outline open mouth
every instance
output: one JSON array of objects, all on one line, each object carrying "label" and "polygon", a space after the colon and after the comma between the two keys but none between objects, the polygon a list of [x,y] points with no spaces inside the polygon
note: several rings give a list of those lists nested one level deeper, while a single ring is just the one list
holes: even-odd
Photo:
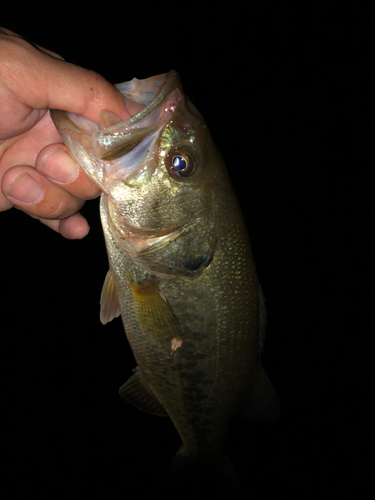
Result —
[{"label": "open mouth", "polygon": [[134,80],[117,86],[126,98],[146,106],[137,113],[126,120],[104,129],[100,129],[92,131],[92,145],[95,156],[105,161],[115,160],[129,153],[148,136],[160,128],[160,122],[174,112],[182,95],[181,85],[177,72],[172,70],[168,73],[156,76],[146,80]]}]

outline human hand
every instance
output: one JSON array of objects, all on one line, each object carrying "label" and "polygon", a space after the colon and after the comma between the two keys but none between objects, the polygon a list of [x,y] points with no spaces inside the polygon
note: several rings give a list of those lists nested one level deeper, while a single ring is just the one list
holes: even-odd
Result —
[{"label": "human hand", "polygon": [[50,117],[49,109],[60,109],[82,115],[99,123],[99,113],[103,109],[114,111],[124,119],[128,118],[133,111],[128,112],[123,96],[99,74],[64,61],[56,54],[28,42],[9,30],[0,27],[0,212],[15,206],[66,237],[73,239],[85,237],[89,229],[86,219],[78,212],[86,200],[94,198],[99,195],[99,189],[87,176],[79,165],[69,154]]}]

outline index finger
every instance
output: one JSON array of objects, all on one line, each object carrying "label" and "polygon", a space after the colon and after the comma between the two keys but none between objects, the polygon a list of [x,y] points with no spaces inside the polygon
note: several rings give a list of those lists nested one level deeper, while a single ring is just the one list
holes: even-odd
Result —
[{"label": "index finger", "polygon": [[80,67],[51,55],[46,51],[31,44],[14,33],[2,28],[0,33],[14,36],[2,37],[1,73],[7,84],[8,88],[19,101],[33,109],[59,109],[81,115],[99,123],[99,114],[104,108],[116,113],[123,119],[127,119],[130,115],[125,106],[125,100],[121,93],[103,77],[94,71]]}]

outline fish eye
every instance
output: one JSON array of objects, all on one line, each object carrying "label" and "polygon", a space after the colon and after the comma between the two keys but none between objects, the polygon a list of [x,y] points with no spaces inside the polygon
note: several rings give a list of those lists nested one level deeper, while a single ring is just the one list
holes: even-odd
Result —
[{"label": "fish eye", "polygon": [[190,177],[195,171],[195,159],[191,153],[190,155],[187,151],[181,150],[176,150],[169,155],[169,168],[171,172],[179,177]]}]

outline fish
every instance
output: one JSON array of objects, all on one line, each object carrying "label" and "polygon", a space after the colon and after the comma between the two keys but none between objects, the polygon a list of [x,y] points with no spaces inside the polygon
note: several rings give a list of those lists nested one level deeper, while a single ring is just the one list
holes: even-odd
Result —
[{"label": "fish", "polygon": [[143,108],[125,121],[111,111],[102,110],[99,124],[77,115],[52,109],[51,116],[64,142],[83,169],[101,190],[100,213],[110,267],[102,289],[100,319],[105,324],[121,314],[126,335],[137,363],[132,375],[119,389],[120,396],[138,408],[154,415],[170,417],[183,443],[174,460],[215,465],[216,471],[229,469],[225,448],[230,423],[238,416],[254,422],[273,423],[279,419],[280,411],[277,395],[261,363],[260,356],[264,346],[266,319],[265,299],[259,282],[245,222],[226,167],[201,114],[184,93],[178,71],[173,71],[142,80],[135,79],[116,86],[125,97]]}]

